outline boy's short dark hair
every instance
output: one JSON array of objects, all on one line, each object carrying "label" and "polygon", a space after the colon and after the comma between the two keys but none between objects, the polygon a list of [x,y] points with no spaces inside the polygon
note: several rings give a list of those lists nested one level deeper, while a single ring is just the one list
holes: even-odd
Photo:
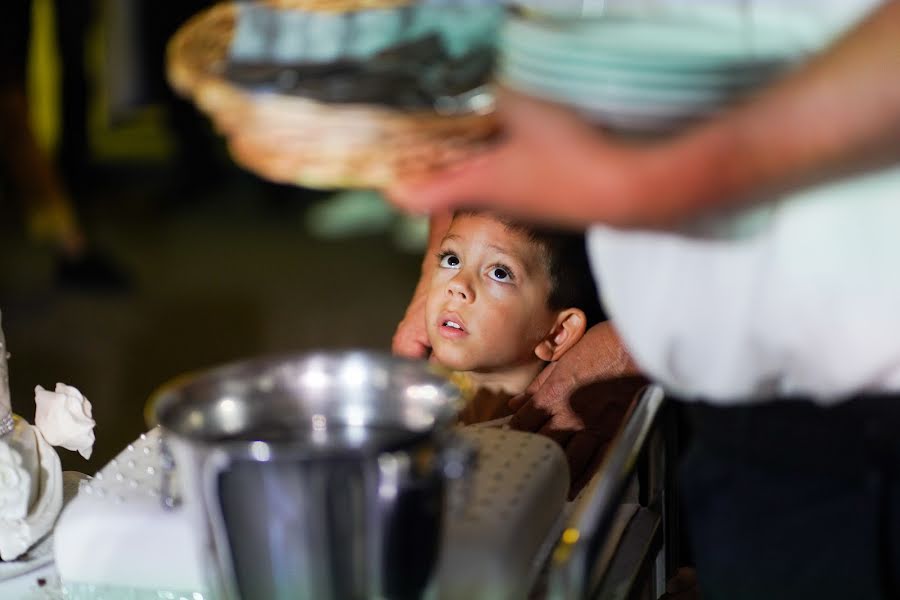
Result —
[{"label": "boy's short dark hair", "polygon": [[600,302],[597,288],[593,278],[587,254],[583,232],[575,232],[536,226],[509,218],[490,211],[468,209],[455,211],[454,215],[485,215],[495,219],[509,229],[522,233],[542,248],[547,270],[551,284],[551,289],[548,299],[548,307],[553,310],[561,310],[567,308],[578,308],[584,312],[588,327],[608,319]]}]

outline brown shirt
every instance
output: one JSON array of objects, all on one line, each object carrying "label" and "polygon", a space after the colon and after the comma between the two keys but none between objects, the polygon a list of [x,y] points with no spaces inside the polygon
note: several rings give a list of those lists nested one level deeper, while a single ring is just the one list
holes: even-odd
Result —
[{"label": "brown shirt", "polygon": [[512,415],[513,411],[508,407],[508,401],[514,395],[500,391],[495,392],[485,388],[479,388],[474,393],[463,409],[459,412],[459,423],[467,425],[489,421]]}]

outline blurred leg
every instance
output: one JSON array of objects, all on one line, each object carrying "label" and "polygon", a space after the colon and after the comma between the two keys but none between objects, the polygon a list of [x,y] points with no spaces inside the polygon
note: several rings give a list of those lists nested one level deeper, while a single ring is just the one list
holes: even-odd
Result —
[{"label": "blurred leg", "polygon": [[164,106],[169,127],[175,142],[174,167],[179,186],[183,186],[185,192],[195,191],[214,178],[220,169],[215,157],[216,147],[208,121],[192,103],[175,94],[167,82],[165,70],[166,47],[170,38],[185,21],[214,2],[210,0],[182,0],[178,2],[160,2],[145,0],[142,6],[142,25],[147,71],[153,79],[150,86],[151,91]]},{"label": "blurred leg", "polygon": [[[31,24],[31,0],[3,0],[0,4],[0,111],[0,165],[24,204],[29,234],[33,239],[51,244],[58,255],[57,280],[62,285],[101,290],[126,290],[130,285],[129,278],[116,264],[97,251],[89,248],[71,204],[69,195],[56,166],[39,145],[30,124],[29,106],[26,94],[27,61]],[[85,125],[83,117],[78,117],[75,124],[76,138]],[[75,16],[66,14],[57,15],[59,19],[84,17],[84,13]],[[84,149],[75,151],[83,159]],[[84,108],[75,106],[75,112],[83,112]],[[70,1],[74,5],[77,0],[63,0],[63,4]]]},{"label": "blurred leg", "polygon": [[40,147],[29,124],[29,111],[26,97],[23,89],[6,88],[0,95],[0,156],[10,180],[17,193],[23,199],[30,236],[38,240],[49,243],[67,255],[75,255],[84,250],[84,238],[63,186],[52,163]]},{"label": "blurred leg", "polygon": [[61,76],[61,133],[57,156],[59,167],[67,182],[76,188],[83,183],[90,163],[87,123],[88,115],[89,86],[85,52],[87,31],[93,17],[93,0],[53,0],[56,17],[56,37],[60,60]]},{"label": "blurred leg", "polygon": [[896,462],[900,455],[900,440],[895,433],[900,422],[900,402],[864,399],[826,410],[808,403],[780,404],[762,407],[718,409],[691,407],[696,438],[681,468],[681,484],[703,600],[733,600],[814,598],[842,600],[848,598],[893,599],[897,589],[890,572],[897,569],[897,538],[890,539],[891,525],[900,513],[900,499],[889,491],[898,489]]},{"label": "blurred leg", "polygon": [[30,0],[6,0],[0,4],[0,78],[0,159],[7,177],[24,203],[31,237],[50,243],[66,254],[77,254],[83,250],[84,239],[63,186],[52,164],[37,141],[31,127],[26,91],[28,52],[30,37],[32,4]]}]

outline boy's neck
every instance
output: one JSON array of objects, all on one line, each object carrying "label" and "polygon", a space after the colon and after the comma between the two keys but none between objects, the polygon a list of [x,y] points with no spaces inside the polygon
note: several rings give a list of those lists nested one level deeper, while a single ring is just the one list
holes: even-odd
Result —
[{"label": "boy's neck", "polygon": [[522,394],[544,367],[546,363],[537,359],[520,365],[493,371],[468,371],[464,373],[477,389],[484,389],[494,393],[503,393],[512,396]]},{"label": "boy's neck", "polygon": [[475,371],[457,372],[464,377],[472,395],[467,404],[460,413],[459,419],[462,424],[482,423],[509,416],[512,412],[508,404],[510,398],[524,392],[545,365],[542,361],[536,360],[514,367],[491,371]]}]

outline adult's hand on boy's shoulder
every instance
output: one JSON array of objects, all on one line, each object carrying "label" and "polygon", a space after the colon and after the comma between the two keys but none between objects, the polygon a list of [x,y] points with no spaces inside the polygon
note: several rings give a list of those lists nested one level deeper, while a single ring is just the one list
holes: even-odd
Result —
[{"label": "adult's hand on boy's shoulder", "polygon": [[552,424],[555,431],[574,431],[586,428],[584,420],[572,410],[571,396],[577,389],[592,383],[641,375],[624,346],[610,320],[592,326],[576,344],[557,361],[550,364],[541,372],[522,394],[510,399],[510,407],[516,411],[512,422],[518,429],[537,432]]},{"label": "adult's hand on boy's shoulder", "polygon": [[510,407],[516,411],[510,423],[513,428],[543,434],[557,441],[566,453],[570,468],[573,494],[584,485],[601,459],[606,447],[616,432],[638,389],[645,383],[625,350],[617,333],[610,323],[606,322],[593,326],[578,343],[556,362],[544,369],[523,394],[510,400]]}]

